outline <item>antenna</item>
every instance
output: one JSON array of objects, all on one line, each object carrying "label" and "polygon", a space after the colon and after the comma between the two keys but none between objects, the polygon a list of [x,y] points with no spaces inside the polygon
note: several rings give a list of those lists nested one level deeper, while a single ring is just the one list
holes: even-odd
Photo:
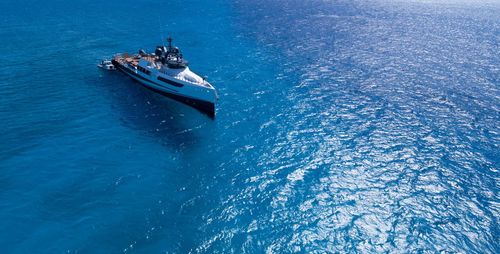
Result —
[{"label": "antenna", "polygon": [[167,37],[168,44],[168,48],[171,49],[172,47],[172,40],[173,40],[171,36],[169,35],[168,39]]}]

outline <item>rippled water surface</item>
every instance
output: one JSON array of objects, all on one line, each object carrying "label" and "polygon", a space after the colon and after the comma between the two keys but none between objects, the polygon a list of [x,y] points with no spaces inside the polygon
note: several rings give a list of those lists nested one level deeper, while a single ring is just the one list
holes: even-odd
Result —
[{"label": "rippled water surface", "polygon": [[[500,71],[500,4],[494,1],[325,1],[316,0],[118,1],[95,2],[81,1],[4,1],[0,3],[0,62],[0,245],[3,253],[291,253],[355,252],[359,253],[499,253]],[[94,65],[103,57],[140,48],[150,49],[171,33],[196,72],[206,75],[220,93],[215,121],[190,108],[152,93],[123,75],[99,71]]]}]

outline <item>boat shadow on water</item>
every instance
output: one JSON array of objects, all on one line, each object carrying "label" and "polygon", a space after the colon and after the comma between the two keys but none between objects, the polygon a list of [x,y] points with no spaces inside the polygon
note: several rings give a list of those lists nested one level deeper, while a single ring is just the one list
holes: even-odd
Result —
[{"label": "boat shadow on water", "polygon": [[200,138],[197,134],[197,130],[213,123],[213,118],[189,106],[158,94],[144,87],[138,82],[130,78],[119,75],[115,72],[105,76],[99,81],[109,88],[110,96],[113,100],[113,107],[122,113],[120,119],[125,127],[140,131],[157,138],[162,144],[167,145],[175,149],[184,150],[198,143]]}]

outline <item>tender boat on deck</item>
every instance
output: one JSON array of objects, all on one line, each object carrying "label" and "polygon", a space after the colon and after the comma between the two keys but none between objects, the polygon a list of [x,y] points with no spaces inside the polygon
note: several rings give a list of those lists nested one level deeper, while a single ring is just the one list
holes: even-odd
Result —
[{"label": "tender boat on deck", "polygon": [[113,66],[112,61],[108,60],[104,60],[100,62],[97,66],[104,69],[109,70],[114,70],[116,69],[114,65]]},{"label": "tender boat on deck", "polygon": [[203,78],[191,71],[188,66],[188,62],[184,60],[179,48],[172,46],[172,38],[168,37],[168,46],[158,46],[153,54],[148,54],[141,49],[137,55],[130,56],[126,53],[117,55],[113,58],[112,63],[117,69],[123,72],[139,82],[145,87],[165,96],[187,104],[203,112],[207,113],[211,117],[215,116],[215,103],[218,97],[215,88]]}]

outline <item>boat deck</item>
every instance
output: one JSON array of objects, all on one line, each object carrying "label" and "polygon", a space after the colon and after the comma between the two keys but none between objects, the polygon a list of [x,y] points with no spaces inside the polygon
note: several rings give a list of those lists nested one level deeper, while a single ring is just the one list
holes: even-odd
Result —
[{"label": "boat deck", "polygon": [[[161,69],[162,64],[158,60],[157,56],[151,54],[143,56],[133,55],[129,55],[126,53],[122,54],[118,54],[114,56],[113,60],[114,60],[123,65],[130,65],[137,68],[140,60],[143,59],[151,63],[154,63],[155,68],[165,74],[176,79],[184,81],[192,84],[209,88],[214,89],[208,82],[204,80],[197,82],[193,80],[188,80],[183,76],[178,73],[170,73],[166,71]],[[187,71],[189,74],[187,75],[196,75],[188,69]]]},{"label": "boat deck", "polygon": [[122,64],[127,63],[135,67],[137,67],[140,60],[141,59],[143,59],[153,63],[157,62],[157,58],[153,55],[149,55],[138,57],[140,56],[131,56],[126,53],[125,53],[121,55],[116,55],[114,58],[114,60]]}]

